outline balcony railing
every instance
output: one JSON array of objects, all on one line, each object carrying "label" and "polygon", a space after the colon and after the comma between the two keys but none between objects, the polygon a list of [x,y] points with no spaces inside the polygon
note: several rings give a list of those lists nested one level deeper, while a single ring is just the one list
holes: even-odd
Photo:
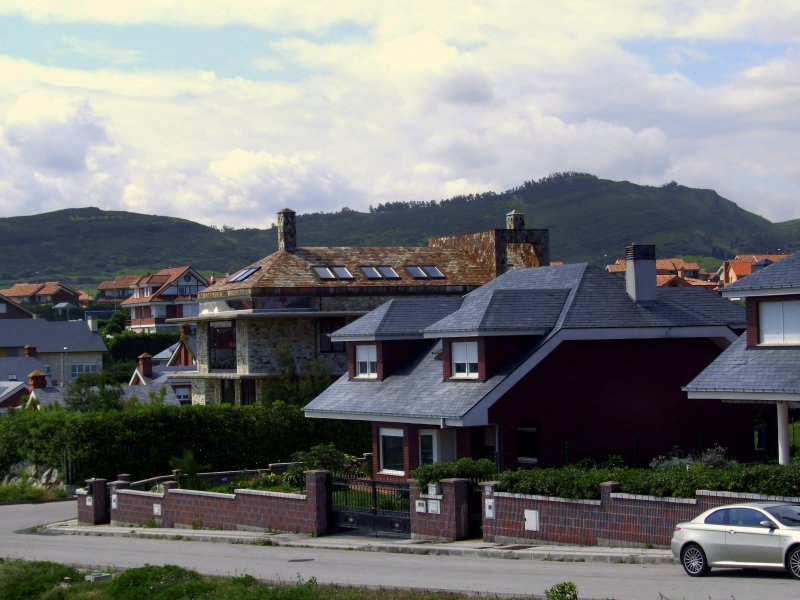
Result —
[{"label": "balcony railing", "polygon": [[214,369],[236,369],[236,356],[235,349],[223,348],[210,348],[210,355],[209,368]]}]

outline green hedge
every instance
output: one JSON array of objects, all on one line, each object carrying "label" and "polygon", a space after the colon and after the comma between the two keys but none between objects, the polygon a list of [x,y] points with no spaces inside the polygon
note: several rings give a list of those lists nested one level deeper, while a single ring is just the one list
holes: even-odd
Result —
[{"label": "green hedge", "polygon": [[719,491],[743,492],[767,495],[800,496],[800,464],[793,463],[789,465],[733,465],[722,468],[710,468],[697,464],[689,467],[654,469],[630,468],[598,469],[584,469],[573,467],[546,469],[522,469],[506,471],[497,476],[502,490],[514,493],[554,496],[576,499],[596,499],[600,497],[599,484],[608,481],[620,482],[622,492],[626,493],[670,497],[693,498],[699,489]]},{"label": "green hedge", "polygon": [[477,482],[495,479],[497,472],[496,466],[493,461],[486,459],[475,460],[470,458],[463,458],[453,462],[442,462],[424,465],[411,472],[411,478],[415,479],[420,488],[425,488],[428,484],[451,478],[463,478],[472,480]]},{"label": "green hedge", "polygon": [[130,473],[135,480],[171,472],[170,460],[191,449],[198,463],[211,470],[228,470],[266,466],[272,462],[288,461],[294,452],[325,442],[333,442],[346,453],[360,454],[371,448],[369,426],[363,423],[306,419],[300,407],[277,402],[270,407],[217,405],[176,407],[150,405],[124,411],[79,413],[64,410],[46,411],[18,411],[0,419],[0,473],[23,458],[37,464],[62,468],[65,454],[69,455],[77,467],[77,483],[88,477],[115,478],[118,473]]}]

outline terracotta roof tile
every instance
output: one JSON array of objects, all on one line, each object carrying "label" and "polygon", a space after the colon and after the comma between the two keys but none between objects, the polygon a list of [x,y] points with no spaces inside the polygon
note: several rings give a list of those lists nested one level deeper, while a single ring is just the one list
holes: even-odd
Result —
[{"label": "terracotta roof tile", "polygon": [[39,283],[16,283],[10,288],[0,291],[3,295],[11,297],[20,297],[31,296],[37,293],[43,284]]}]

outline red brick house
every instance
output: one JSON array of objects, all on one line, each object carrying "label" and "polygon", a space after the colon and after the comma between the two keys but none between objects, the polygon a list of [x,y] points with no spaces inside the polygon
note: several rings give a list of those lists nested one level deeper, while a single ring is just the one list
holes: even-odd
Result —
[{"label": "red brick house", "polygon": [[40,283],[18,283],[7,289],[0,290],[0,294],[21,304],[44,306],[51,306],[63,303],[67,303],[77,307],[81,305],[81,292],[59,281]]},{"label": "red brick house", "polygon": [[746,332],[701,373],[686,386],[689,397],[699,408],[710,402],[726,401],[725,410],[733,410],[744,405],[759,407],[775,415],[763,423],[764,427],[757,437],[757,444],[762,445],[767,455],[774,455],[776,449],[780,464],[790,463],[789,409],[800,407],[800,281],[800,251],[747,275],[722,289],[722,296],[745,299],[746,305]]},{"label": "red brick house", "polygon": [[753,459],[753,407],[690,403],[681,388],[734,341],[745,325],[742,307],[699,288],[657,288],[654,246],[629,246],[625,279],[587,264],[512,270],[461,298],[392,300],[333,334],[331,340],[346,343],[349,371],[305,407],[306,417],[371,421],[373,430],[374,472],[382,476],[405,477],[420,464],[464,457],[493,457],[501,468],[536,465],[556,466],[586,458],[603,460],[612,454],[621,455],[628,465],[644,465],[677,445],[690,452],[721,444],[742,460]]}]

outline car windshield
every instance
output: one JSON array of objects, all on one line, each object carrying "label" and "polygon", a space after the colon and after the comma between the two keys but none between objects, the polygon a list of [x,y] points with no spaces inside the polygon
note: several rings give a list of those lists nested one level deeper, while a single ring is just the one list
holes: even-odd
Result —
[{"label": "car windshield", "polygon": [[782,524],[786,526],[795,527],[800,526],[800,504],[784,504],[766,508],[767,512],[778,520]]}]

